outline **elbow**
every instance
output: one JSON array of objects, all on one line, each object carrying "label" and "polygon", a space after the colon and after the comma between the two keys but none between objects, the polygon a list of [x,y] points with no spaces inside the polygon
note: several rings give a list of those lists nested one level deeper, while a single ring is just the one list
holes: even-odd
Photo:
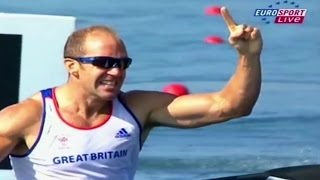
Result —
[{"label": "elbow", "polygon": [[239,115],[239,117],[243,117],[251,115],[253,108],[247,108],[243,110],[238,113]]},{"label": "elbow", "polygon": [[256,100],[254,100],[254,101],[247,98],[241,100],[230,102],[229,101],[229,106],[232,114],[236,117],[243,117],[251,115],[251,113],[252,113],[256,103]]},{"label": "elbow", "polygon": [[258,97],[253,96],[252,93],[245,93],[243,91],[239,91],[239,93],[235,96],[226,96],[224,103],[225,108],[229,117],[233,118],[237,118],[244,117],[251,115],[255,106]]},{"label": "elbow", "polygon": [[249,106],[239,105],[240,106],[235,106],[231,107],[229,111],[232,117],[235,118],[245,117],[251,115],[251,114],[253,110],[253,106]]}]

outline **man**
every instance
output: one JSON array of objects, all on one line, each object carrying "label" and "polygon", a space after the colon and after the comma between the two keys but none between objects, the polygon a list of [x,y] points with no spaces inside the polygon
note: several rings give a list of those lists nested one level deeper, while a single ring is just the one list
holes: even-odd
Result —
[{"label": "man", "polygon": [[152,129],[158,126],[163,126],[181,128],[193,128],[222,122],[250,114],[258,98],[261,84],[260,57],[262,46],[262,40],[259,30],[250,26],[236,25],[226,8],[222,8],[221,12],[230,32],[229,42],[235,47],[239,55],[239,61],[236,71],[230,80],[221,91],[203,94],[194,94],[177,97],[166,93],[146,91],[138,91],[122,92],[121,87],[126,74],[126,69],[130,66],[131,62],[123,42],[114,31],[107,27],[101,26],[95,26],[75,31],[67,40],[64,53],[64,63],[69,75],[68,82],[61,86],[43,90],[23,102],[7,107],[0,112],[0,161],[10,153],[13,168],[17,179],[105,179],[120,180],[133,179],[136,170],[139,152],[143,143]]}]

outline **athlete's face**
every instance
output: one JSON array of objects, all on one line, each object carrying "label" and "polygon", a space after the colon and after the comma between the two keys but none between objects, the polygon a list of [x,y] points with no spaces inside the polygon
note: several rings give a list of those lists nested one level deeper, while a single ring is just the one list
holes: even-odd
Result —
[{"label": "athlete's face", "polygon": [[[85,90],[95,95],[104,100],[111,100],[115,98],[119,93],[124,80],[126,75],[126,70],[117,67],[107,68],[98,67],[91,64],[87,64],[79,63],[79,81],[82,85]],[[127,57],[126,47],[118,40],[113,38],[112,36],[101,33],[102,34],[96,34],[93,36],[89,36],[85,44],[86,55],[83,57],[92,57],[105,56],[117,58],[122,58]]]}]

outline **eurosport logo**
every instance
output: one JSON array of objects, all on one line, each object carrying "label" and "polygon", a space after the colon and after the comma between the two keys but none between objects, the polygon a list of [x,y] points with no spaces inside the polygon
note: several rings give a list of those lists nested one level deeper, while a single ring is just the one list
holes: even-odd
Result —
[{"label": "eurosport logo", "polygon": [[287,0],[283,0],[285,1],[278,1],[273,4],[270,4],[267,8],[263,9],[256,9],[254,13],[254,16],[259,17],[261,17],[261,19],[264,23],[269,24],[271,23],[273,18],[273,23],[278,24],[302,24],[306,15],[308,9],[304,9],[300,8],[300,5],[293,1],[291,2]]}]

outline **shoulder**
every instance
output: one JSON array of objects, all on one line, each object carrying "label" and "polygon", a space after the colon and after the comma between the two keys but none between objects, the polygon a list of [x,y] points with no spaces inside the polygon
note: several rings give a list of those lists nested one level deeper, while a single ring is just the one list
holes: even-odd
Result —
[{"label": "shoulder", "polygon": [[170,104],[176,97],[176,96],[167,93],[156,91],[132,90],[134,91],[130,91],[121,93],[121,97],[130,108],[142,114],[148,114],[152,111],[156,109]]},{"label": "shoulder", "polygon": [[23,136],[27,129],[35,123],[40,120],[42,112],[42,98],[40,94],[41,93],[38,93],[27,99],[19,103],[11,105],[7,107],[0,111],[0,134],[4,134],[8,136]]},{"label": "shoulder", "polygon": [[121,97],[126,101],[129,103],[136,103],[134,102],[140,103],[138,102],[157,104],[161,104],[166,102],[171,101],[176,98],[176,96],[166,93],[157,91],[153,91],[137,90],[134,90],[130,91],[121,93]]},{"label": "shoulder", "polygon": [[127,98],[132,99],[144,97],[155,97],[153,98],[161,97],[165,97],[170,99],[174,99],[176,96],[177,98],[177,96],[167,93],[158,91],[138,90],[130,90],[132,91],[123,92],[120,94]]}]

